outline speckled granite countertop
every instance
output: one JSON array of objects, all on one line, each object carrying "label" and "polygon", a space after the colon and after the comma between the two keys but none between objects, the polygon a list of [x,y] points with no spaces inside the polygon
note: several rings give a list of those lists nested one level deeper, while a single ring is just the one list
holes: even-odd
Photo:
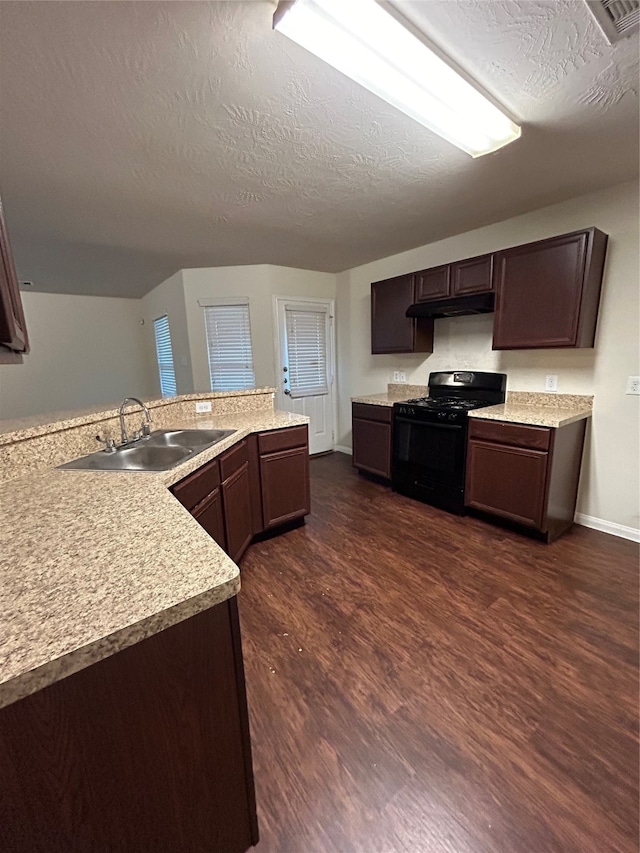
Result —
[{"label": "speckled granite countertop", "polygon": [[504,421],[539,426],[558,428],[592,416],[593,396],[526,392],[510,392],[507,397],[507,401],[503,404],[473,410],[468,413],[470,418]]},{"label": "speckled granite countertop", "polygon": [[418,397],[425,396],[428,394],[428,386],[389,383],[387,392],[369,395],[358,396],[350,398],[352,403],[358,403],[391,407],[395,403]]},{"label": "speckled granite countertop", "polygon": [[239,569],[179,503],[166,488],[251,433],[307,423],[306,417],[267,410],[196,418],[176,418],[174,428],[217,428],[238,430],[233,436],[169,471],[157,473],[42,470],[13,479],[0,496],[0,708],[7,705],[236,594],[240,587]]}]

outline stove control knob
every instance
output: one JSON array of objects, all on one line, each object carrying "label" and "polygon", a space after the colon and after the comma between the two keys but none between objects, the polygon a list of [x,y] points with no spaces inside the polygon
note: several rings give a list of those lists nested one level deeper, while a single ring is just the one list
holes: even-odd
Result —
[{"label": "stove control knob", "polygon": [[448,420],[451,421],[452,421],[456,420],[456,416],[457,417],[455,413],[450,413],[448,416]]}]

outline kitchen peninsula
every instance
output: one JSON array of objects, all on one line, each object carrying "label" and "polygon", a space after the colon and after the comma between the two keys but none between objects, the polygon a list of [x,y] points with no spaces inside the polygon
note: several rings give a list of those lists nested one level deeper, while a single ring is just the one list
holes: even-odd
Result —
[{"label": "kitchen peninsula", "polygon": [[[191,395],[150,403],[154,427],[233,429],[233,435],[170,470],[157,473],[62,471],[53,467],[95,449],[95,432],[110,433],[117,423],[114,410],[65,415],[50,425],[31,418],[28,423],[7,424],[0,436],[0,465],[5,485],[0,498],[0,551],[2,555],[0,693],[0,846],[13,851],[51,850],[196,849],[207,841],[216,849],[243,851],[258,839],[236,594],[241,586],[238,567],[167,488],[246,441],[306,426],[307,418],[273,410],[272,388],[240,393]],[[260,488],[259,457],[252,467],[252,507]],[[212,412],[203,417],[193,414],[196,400],[211,400]]]}]

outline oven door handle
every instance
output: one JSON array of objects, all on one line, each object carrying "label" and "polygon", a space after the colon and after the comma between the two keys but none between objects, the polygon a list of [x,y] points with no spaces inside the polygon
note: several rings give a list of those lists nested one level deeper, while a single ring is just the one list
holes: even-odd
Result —
[{"label": "oven door handle", "polygon": [[394,423],[404,423],[413,426],[425,425],[447,430],[461,430],[465,428],[462,424],[446,424],[441,422],[433,421],[414,420],[401,417],[394,417]]}]

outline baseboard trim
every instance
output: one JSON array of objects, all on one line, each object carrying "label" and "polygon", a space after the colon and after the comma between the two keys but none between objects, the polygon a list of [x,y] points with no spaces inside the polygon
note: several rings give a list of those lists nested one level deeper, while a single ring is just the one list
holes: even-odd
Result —
[{"label": "baseboard trim", "polygon": [[333,448],[337,452],[343,453],[348,455],[352,455],[352,450],[350,447],[341,445],[337,445]]},{"label": "baseboard trim", "polygon": [[640,542],[640,529],[635,528],[608,521],[580,513],[576,513],[574,519],[577,524],[593,529],[636,542]]}]

